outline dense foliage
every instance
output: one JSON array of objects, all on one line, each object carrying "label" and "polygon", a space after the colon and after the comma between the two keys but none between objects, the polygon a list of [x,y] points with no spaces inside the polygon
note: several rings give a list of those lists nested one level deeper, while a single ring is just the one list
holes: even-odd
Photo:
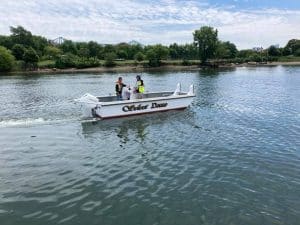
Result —
[{"label": "dense foliage", "polygon": [[61,43],[55,43],[43,37],[34,35],[29,31],[19,25],[18,27],[10,27],[11,35],[7,36],[0,35],[1,56],[0,61],[1,67],[1,71],[11,70],[13,67],[17,68],[32,69],[49,67],[64,68],[77,68],[96,67],[101,65],[109,67],[115,66],[125,61],[131,62],[135,65],[153,66],[160,66],[166,60],[177,62],[182,65],[190,65],[194,63],[200,62],[204,64],[208,61],[222,62],[241,63],[252,61],[257,62],[275,60],[286,58],[292,58],[296,56],[300,56],[300,40],[294,39],[290,40],[284,48],[279,48],[275,46],[271,46],[264,50],[260,49],[256,50],[251,49],[238,51],[235,45],[228,41],[223,42],[218,39],[218,31],[211,27],[205,26],[193,32],[194,43],[180,44],[174,43],[168,46],[164,46],[160,44],[144,46],[135,42],[133,43],[120,43],[115,45],[109,44],[100,44],[94,41],[86,42],[76,42],[69,40],[65,40]]},{"label": "dense foliage", "polygon": [[208,26],[204,26],[197,30],[193,33],[195,46],[196,45],[198,48],[198,54],[199,58],[203,64],[209,59],[214,57],[215,56],[218,45],[218,31],[213,29],[213,28]]},{"label": "dense foliage", "polygon": [[9,50],[8,50],[4,47],[0,46],[0,71],[4,71],[3,72],[12,70],[13,67],[15,62],[13,61],[15,61],[14,57]]},{"label": "dense foliage", "polygon": [[149,61],[149,66],[156,67],[161,65],[161,60],[163,59],[167,59],[168,53],[169,53],[168,48],[159,44],[160,45],[149,46],[145,47],[146,55],[146,57]]}]

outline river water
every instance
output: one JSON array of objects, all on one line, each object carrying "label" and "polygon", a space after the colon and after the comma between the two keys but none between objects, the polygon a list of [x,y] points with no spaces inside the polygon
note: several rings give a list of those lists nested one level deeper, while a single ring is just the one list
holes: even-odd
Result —
[{"label": "river water", "polygon": [[134,85],[135,73],[36,75],[0,76],[0,225],[76,224],[131,225],[180,225],[217,224],[240,225],[282,224],[293,225],[300,224],[300,67],[279,67],[243,68],[220,71],[142,73],[148,91],[174,90],[178,82],[182,82],[182,88],[186,90],[192,82],[195,86],[197,96],[189,109],[128,118],[99,121],[91,121],[82,118],[80,108],[72,101],[87,92],[95,95],[106,95],[114,92],[114,83],[118,76],[122,76],[125,83]]}]

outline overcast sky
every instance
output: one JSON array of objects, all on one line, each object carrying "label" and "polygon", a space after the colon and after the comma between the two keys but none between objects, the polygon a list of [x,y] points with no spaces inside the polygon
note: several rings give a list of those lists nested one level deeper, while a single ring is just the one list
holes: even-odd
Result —
[{"label": "overcast sky", "polygon": [[179,43],[191,43],[193,39],[192,32],[204,25],[212,26],[218,29],[220,39],[224,41],[230,41],[236,44],[239,49],[251,48],[260,46],[267,47],[273,44],[284,46],[291,38],[300,38],[300,0],[202,0],[194,1],[172,0],[67,0],[29,0],[25,1],[19,0],[0,0],[0,34],[9,35],[9,26],[15,26],[20,25],[31,31],[33,34],[45,36],[50,40],[60,36],[76,41],[88,41],[92,40],[102,43],[117,43],[135,40],[143,44],[151,44],[160,43],[164,44]]}]

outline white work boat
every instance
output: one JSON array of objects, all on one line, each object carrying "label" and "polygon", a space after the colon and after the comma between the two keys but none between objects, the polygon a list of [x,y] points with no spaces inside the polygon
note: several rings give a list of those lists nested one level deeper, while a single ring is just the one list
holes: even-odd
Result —
[{"label": "white work boat", "polygon": [[136,99],[135,94],[131,94],[130,100],[118,100],[116,96],[111,96],[97,97],[87,93],[80,98],[74,100],[82,104],[85,117],[90,117],[103,118],[101,119],[129,116],[142,114],[158,112],[172,110],[184,109],[188,107],[191,103],[195,95],[194,91],[194,87],[195,86],[191,85],[188,92],[181,92],[181,85],[179,84],[174,92],[163,92],[143,93],[142,98]]}]

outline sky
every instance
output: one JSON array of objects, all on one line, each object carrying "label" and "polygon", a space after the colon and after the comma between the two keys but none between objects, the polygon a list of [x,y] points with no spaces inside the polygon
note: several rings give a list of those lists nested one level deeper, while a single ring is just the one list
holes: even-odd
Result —
[{"label": "sky", "polygon": [[9,27],[20,25],[34,34],[43,36],[49,39],[55,39],[59,36],[76,41],[96,41],[103,44],[113,44],[135,40],[145,45],[160,43],[166,45],[173,43],[185,44],[193,42],[193,31],[207,25],[218,29],[219,39],[223,41],[229,41],[235,44],[240,50],[255,47],[262,47],[266,48],[273,45],[285,46],[288,40],[295,38],[300,39],[300,0],[196,0],[116,0],[43,0],[0,0],[0,35],[10,35]]}]

